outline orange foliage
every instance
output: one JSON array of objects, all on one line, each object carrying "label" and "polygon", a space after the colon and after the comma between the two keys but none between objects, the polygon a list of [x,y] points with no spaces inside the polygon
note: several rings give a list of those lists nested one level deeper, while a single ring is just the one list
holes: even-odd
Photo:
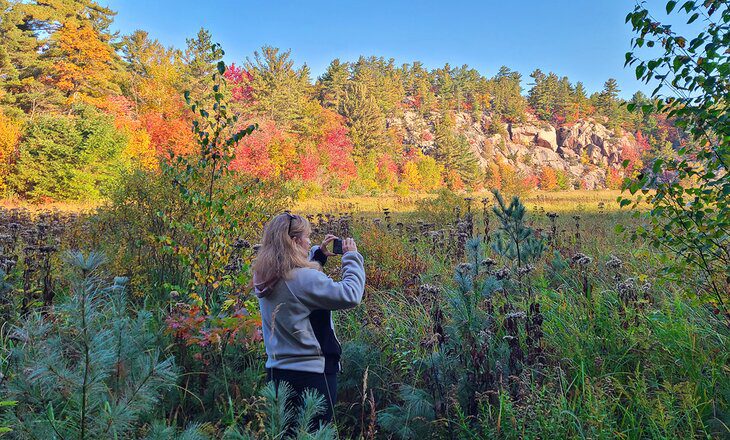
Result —
[{"label": "orange foliage", "polygon": [[620,169],[617,169],[612,167],[608,169],[606,177],[606,188],[614,190],[621,189],[622,183],[624,178],[623,173]]},{"label": "orange foliage", "polygon": [[540,172],[539,179],[539,185],[540,189],[550,191],[557,189],[558,184],[557,181],[557,176],[556,172],[553,168],[548,166],[543,166]]},{"label": "orange foliage", "polygon": [[184,155],[194,152],[195,148],[195,144],[191,130],[191,123],[187,118],[180,114],[166,114],[155,112],[149,112],[144,114],[140,118],[141,124],[149,135],[152,148],[157,152],[158,157],[166,156],[171,152]]},{"label": "orange foliage", "polygon": [[444,179],[447,186],[450,190],[455,191],[463,190],[466,187],[460,175],[454,170],[449,170],[446,174]]},{"label": "orange foliage", "polygon": [[103,42],[99,34],[89,25],[84,24],[80,26],[69,24],[57,32],[58,39],[57,43],[58,59],[51,67],[52,82],[61,90],[67,93],[70,103],[86,96],[92,97],[104,92],[104,83],[111,80],[113,73],[111,67],[111,62],[113,58],[113,50],[110,45]]}]

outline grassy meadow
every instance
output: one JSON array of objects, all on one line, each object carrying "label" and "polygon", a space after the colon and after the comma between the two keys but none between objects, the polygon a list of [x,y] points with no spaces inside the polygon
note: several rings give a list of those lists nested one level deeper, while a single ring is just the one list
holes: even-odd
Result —
[{"label": "grassy meadow", "polygon": [[[493,195],[466,195],[443,192],[427,196],[308,200],[293,205],[284,199],[246,208],[265,217],[288,207],[309,216],[314,228],[313,243],[329,233],[354,236],[366,261],[367,291],[361,306],[336,313],[335,319],[344,354],[335,422],[311,435],[302,430],[295,438],[469,438],[728,438],[729,331],[714,307],[692,295],[692,273],[670,275],[662,269],[670,262],[658,251],[615,230],[618,224],[630,231],[644,220],[616,207],[617,192],[561,192],[526,195],[523,213],[507,199],[501,208]],[[171,252],[173,247],[191,246],[186,238],[165,232],[150,204],[119,205],[112,204],[85,211],[2,208],[4,286],[1,296],[0,365],[7,402],[16,402],[0,411],[10,438],[62,438],[52,433],[76,434],[82,407],[87,428],[101,439],[115,431],[123,438],[281,438],[286,417],[297,417],[265,383],[257,303],[248,286],[251,246],[258,238],[261,223],[252,216],[228,251],[218,257],[227,264],[209,301],[195,285],[195,260],[185,265]],[[324,270],[338,278],[338,258],[331,258]],[[510,245],[509,232],[519,231],[520,254]],[[117,418],[132,406],[136,409],[119,424]],[[99,372],[91,380],[84,371]],[[130,353],[125,346],[142,347]]]}]

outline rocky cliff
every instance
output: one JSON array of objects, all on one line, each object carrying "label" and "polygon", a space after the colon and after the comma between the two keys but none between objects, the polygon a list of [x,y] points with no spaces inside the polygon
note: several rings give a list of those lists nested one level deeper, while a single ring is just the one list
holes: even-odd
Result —
[{"label": "rocky cliff", "polygon": [[[607,169],[612,168],[621,169],[622,148],[634,146],[636,142],[632,134],[621,130],[614,131],[593,120],[583,120],[557,127],[532,117],[523,123],[505,123],[493,121],[486,117],[479,122],[467,113],[455,113],[456,130],[465,135],[481,166],[486,169],[490,164],[499,161],[512,165],[524,176],[537,174],[542,167],[548,166],[565,173],[575,188],[598,189],[605,187]],[[415,112],[405,112],[402,117],[390,119],[388,125],[397,127],[403,136],[405,144],[419,147],[426,154],[433,152],[436,147],[434,139],[434,127],[439,115],[435,113],[425,117]]]}]

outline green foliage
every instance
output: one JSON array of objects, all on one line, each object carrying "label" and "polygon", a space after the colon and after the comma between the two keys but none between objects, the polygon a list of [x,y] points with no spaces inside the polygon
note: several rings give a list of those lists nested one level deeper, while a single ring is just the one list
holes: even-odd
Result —
[{"label": "green foliage", "polygon": [[[0,401],[0,408],[6,408],[15,406],[17,403],[17,401],[1,400]],[[0,425],[0,436],[12,432],[12,428],[5,426]],[[1,416],[0,420],[2,420]]]},{"label": "green foliage", "polygon": [[482,180],[482,173],[480,169],[478,161],[473,152],[465,135],[455,133],[455,122],[452,115],[447,113],[443,115],[435,130],[435,142],[436,150],[434,154],[437,160],[443,164],[446,170],[454,170],[466,184],[472,185]]},{"label": "green foliage", "polygon": [[431,431],[429,424],[435,419],[435,413],[433,409],[433,405],[427,392],[410,386],[405,385],[400,388],[399,396],[403,403],[400,405],[391,405],[378,415],[378,421],[384,430],[390,433],[399,439],[406,440],[414,440],[428,435]]},{"label": "green foliage", "polygon": [[521,92],[521,74],[510,70],[510,69],[503,65],[496,76],[490,80],[488,89],[491,97],[491,103],[492,109],[497,115],[502,117],[511,122],[520,122],[525,120],[526,116],[526,101]]},{"label": "green foliage", "polygon": [[386,139],[384,131],[384,117],[380,110],[374,97],[364,84],[358,83],[348,84],[343,98],[340,103],[339,111],[346,119],[346,123],[354,147],[353,156],[360,161],[360,167],[363,160],[370,152],[374,152],[386,143]]},{"label": "green foliage", "polygon": [[[256,127],[252,125],[242,130],[233,131],[238,119],[236,115],[229,114],[223,92],[226,83],[223,77],[225,65],[220,61],[217,72],[213,75],[213,93],[211,101],[191,103],[186,95],[192,111],[200,117],[193,122],[193,129],[199,149],[193,156],[171,156],[170,161],[164,165],[163,172],[179,192],[182,203],[186,204],[193,217],[181,219],[163,212],[162,217],[172,230],[180,229],[190,233],[190,240],[186,242],[176,241],[170,235],[160,238],[168,250],[177,255],[182,264],[191,268],[188,286],[193,299],[208,310],[220,307],[224,298],[220,296],[223,291],[230,292],[234,287],[245,283],[229,276],[226,269],[233,244],[241,235],[240,220],[234,207],[236,202],[246,201],[250,189],[239,186],[230,180],[230,164],[235,157],[235,146],[243,137],[251,134]],[[217,53],[221,49],[214,45],[210,51]],[[223,185],[228,180],[229,185]]]},{"label": "green foliage", "polygon": [[298,69],[294,69],[290,51],[280,52],[278,48],[263,46],[261,53],[254,51],[254,58],[246,61],[245,66],[246,70],[253,75],[252,84],[255,109],[261,114],[269,117],[284,127],[290,127],[297,119],[301,118],[306,106],[312,86],[309,82],[309,71],[306,65]]},{"label": "green foliage", "polygon": [[535,238],[534,230],[525,224],[526,209],[516,195],[507,207],[499,191],[492,190],[498,205],[492,209],[501,224],[492,246],[493,249],[497,254],[516,261],[518,268],[540,257],[544,248],[544,244],[542,240]]},{"label": "green foliage", "polygon": [[33,200],[98,200],[105,195],[116,185],[129,164],[122,154],[127,142],[126,136],[115,129],[112,119],[88,107],[77,107],[74,116],[43,116],[29,123],[22,141],[19,146],[19,156],[9,179],[12,188],[19,194]]},{"label": "green foliage", "polygon": [[454,213],[457,208],[462,212],[466,212],[466,203],[463,198],[456,193],[444,188],[437,191],[435,198],[424,198],[416,202],[417,210],[423,217],[442,222],[453,217]]},{"label": "green foliage", "polygon": [[[657,22],[642,3],[625,17],[638,36],[632,40],[632,51],[626,54],[626,65],[635,65],[637,79],[659,83],[651,95],[655,102],[630,105],[629,110],[641,111],[645,114],[655,111],[663,112],[691,135],[691,141],[678,149],[679,156],[654,160],[651,173],[642,174],[632,181],[627,181],[624,186],[633,196],[640,191],[646,195],[650,187],[656,190],[648,199],[652,207],[648,217],[650,224],[637,230],[636,235],[650,240],[654,246],[679,257],[676,261],[698,271],[700,276],[692,281],[701,282],[704,288],[692,288],[692,292],[708,292],[699,296],[721,311],[730,324],[729,296],[730,250],[730,175],[727,168],[730,163],[730,126],[727,113],[730,54],[727,23],[730,19],[730,8],[726,2],[685,2],[678,9],[676,0],[666,4],[667,13],[683,14],[688,24],[703,16],[706,24],[694,37],[679,34],[668,25]],[[645,46],[659,46],[664,53],[645,62],[635,53]],[[624,197],[620,205],[638,204],[640,198]],[[674,265],[671,270],[678,271],[682,269]],[[669,90],[669,96],[662,95]]]},{"label": "green foliage", "polygon": [[198,426],[190,426],[182,432],[178,432],[176,428],[171,426],[167,426],[164,422],[158,421],[152,422],[152,424],[143,440],[206,440],[210,438],[207,435],[203,434]]},{"label": "green foliage", "polygon": [[[316,427],[312,426],[314,418],[324,413],[326,402],[325,397],[313,390],[306,390],[302,397],[302,406],[296,410],[291,404],[294,394],[290,384],[283,382],[276,386],[272,381],[262,389],[264,420],[265,427],[264,432],[260,433],[235,429],[228,430],[223,438],[227,440],[259,439],[266,440],[285,439],[308,440],[328,440],[337,438],[333,425],[327,425]],[[292,423],[296,428],[291,430]]]},{"label": "green foliage", "polygon": [[142,309],[134,316],[127,315],[124,278],[116,278],[112,286],[105,288],[95,274],[104,258],[97,254],[82,255],[75,252],[69,259],[81,274],[81,278],[73,281],[71,293],[66,302],[57,305],[54,314],[30,313],[16,330],[17,337],[23,342],[14,349],[11,360],[14,372],[5,385],[8,396],[18,402],[13,411],[8,413],[6,419],[22,438],[71,438],[88,439],[121,437],[133,433],[150,413],[165,392],[175,385],[177,370],[173,357],[164,357],[159,348],[157,338],[149,327],[152,314]]}]

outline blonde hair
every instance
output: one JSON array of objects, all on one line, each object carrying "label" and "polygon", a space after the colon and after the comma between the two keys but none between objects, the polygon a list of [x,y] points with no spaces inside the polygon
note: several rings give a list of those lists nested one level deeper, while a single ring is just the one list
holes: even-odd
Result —
[{"label": "blonde hair", "polygon": [[253,264],[253,271],[255,283],[272,286],[281,279],[288,279],[292,270],[298,268],[310,268],[319,269],[319,264],[309,260],[307,254],[303,253],[294,240],[295,237],[302,237],[311,232],[311,226],[308,220],[302,216],[285,213],[276,216],[265,225],[261,244]]}]

